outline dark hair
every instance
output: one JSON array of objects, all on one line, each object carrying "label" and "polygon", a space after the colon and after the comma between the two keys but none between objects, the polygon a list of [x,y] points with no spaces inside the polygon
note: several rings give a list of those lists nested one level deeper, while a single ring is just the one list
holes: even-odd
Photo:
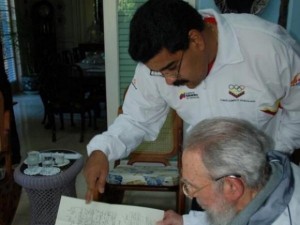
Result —
[{"label": "dark hair", "polygon": [[145,63],[157,54],[164,48],[173,53],[179,50],[184,50],[188,48],[189,42],[188,32],[192,29],[196,29],[200,31],[204,30],[204,24],[201,15],[191,6],[188,3],[181,0],[150,0],[138,8],[133,17],[130,24],[130,30],[129,53],[133,60]]}]

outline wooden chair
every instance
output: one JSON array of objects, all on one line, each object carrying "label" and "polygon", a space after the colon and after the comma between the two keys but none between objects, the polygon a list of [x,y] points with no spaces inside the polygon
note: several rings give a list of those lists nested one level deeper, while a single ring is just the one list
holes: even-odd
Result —
[{"label": "wooden chair", "polygon": [[71,50],[65,50],[61,52],[61,57],[62,63],[71,65],[72,63],[73,65],[74,61],[73,55]]},{"label": "wooden chair", "polygon": [[82,50],[78,47],[74,47],[73,49],[72,47],[72,52],[74,63],[78,63],[79,62],[85,58],[85,53],[81,51]]},{"label": "wooden chair", "polygon": [[[68,106],[69,102],[68,90],[67,86],[67,74],[69,71],[69,65],[67,64],[57,63],[45,70],[40,80],[40,88],[39,92],[42,102],[44,106],[44,116],[43,123],[45,124],[45,128],[51,129],[52,133],[52,141],[55,142],[56,140],[56,130],[55,115],[59,115],[60,121],[60,129],[63,130],[64,128],[64,113],[70,113],[70,110]],[[71,124],[73,125],[73,120],[71,120]]]},{"label": "wooden chair", "polygon": [[55,142],[56,140],[56,128],[55,115],[59,115],[60,120],[61,124],[61,129],[64,129],[64,114],[69,114],[71,118],[71,125],[75,126],[74,120],[73,118],[74,114],[80,114],[81,123],[80,136],[80,142],[84,142],[85,120],[85,115],[88,114],[89,120],[89,127],[92,123],[92,112],[97,106],[99,102],[95,98],[91,98],[86,88],[85,90],[83,73],[80,67],[74,64],[70,65],[66,64],[57,64],[52,71],[45,75],[41,82],[40,89],[40,94],[45,110],[45,115],[47,115],[49,122],[49,127],[52,131],[52,141]]},{"label": "wooden chair", "polygon": [[[128,161],[126,165],[122,164],[119,160],[115,162],[115,166],[109,173],[107,180],[105,192],[100,198],[100,201],[104,201],[114,203],[121,203],[123,198],[124,191],[128,190],[145,191],[176,192],[176,207],[178,213],[183,214],[185,209],[185,198],[181,188],[180,179],[182,144],[183,122],[173,109],[170,111],[157,139],[157,140],[149,142],[143,142],[135,151],[131,153],[127,159]],[[175,166],[171,166],[173,160],[175,160],[176,164]],[[122,113],[121,107],[118,112]],[[156,166],[152,166],[153,162]]]}]

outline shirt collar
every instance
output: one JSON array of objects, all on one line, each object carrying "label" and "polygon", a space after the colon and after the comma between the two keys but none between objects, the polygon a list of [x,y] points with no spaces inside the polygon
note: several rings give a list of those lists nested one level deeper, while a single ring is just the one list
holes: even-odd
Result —
[{"label": "shirt collar", "polygon": [[217,21],[218,33],[218,49],[217,56],[215,60],[213,70],[215,71],[222,68],[224,66],[229,64],[233,64],[241,62],[244,59],[240,48],[238,39],[233,28],[231,24],[230,25],[224,16],[216,12],[215,10],[211,9],[206,9],[204,10],[199,10],[199,13],[204,17],[211,16],[215,17],[216,21]]}]

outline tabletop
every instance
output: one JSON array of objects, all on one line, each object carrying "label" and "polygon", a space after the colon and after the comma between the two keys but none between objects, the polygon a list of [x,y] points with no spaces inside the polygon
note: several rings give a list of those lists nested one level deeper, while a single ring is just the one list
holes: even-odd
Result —
[{"label": "tabletop", "polygon": [[23,172],[28,168],[25,161],[16,168],[14,175],[16,182],[25,188],[44,189],[55,187],[59,187],[64,185],[73,179],[75,174],[76,176],[81,169],[82,169],[83,165],[83,157],[78,153],[72,150],[52,149],[48,150],[40,151],[42,153],[52,153],[59,152],[65,154],[65,158],[68,159],[69,163],[60,167],[60,172],[56,174],[52,175],[47,175],[47,176],[39,174],[33,175],[27,175]]},{"label": "tabletop", "polygon": [[85,76],[101,76],[101,77],[105,76],[105,65],[103,64],[90,64],[84,63],[80,62],[82,63],[76,63],[83,71]]}]

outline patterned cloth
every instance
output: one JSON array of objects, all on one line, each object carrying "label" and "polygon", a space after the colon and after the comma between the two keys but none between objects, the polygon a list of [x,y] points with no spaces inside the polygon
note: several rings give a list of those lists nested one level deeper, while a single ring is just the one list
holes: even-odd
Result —
[{"label": "patterned cloth", "polygon": [[108,176],[107,181],[110,184],[135,185],[162,186],[173,186],[178,185],[179,181],[179,172],[177,166],[140,166],[124,165],[120,165],[110,171]]}]

